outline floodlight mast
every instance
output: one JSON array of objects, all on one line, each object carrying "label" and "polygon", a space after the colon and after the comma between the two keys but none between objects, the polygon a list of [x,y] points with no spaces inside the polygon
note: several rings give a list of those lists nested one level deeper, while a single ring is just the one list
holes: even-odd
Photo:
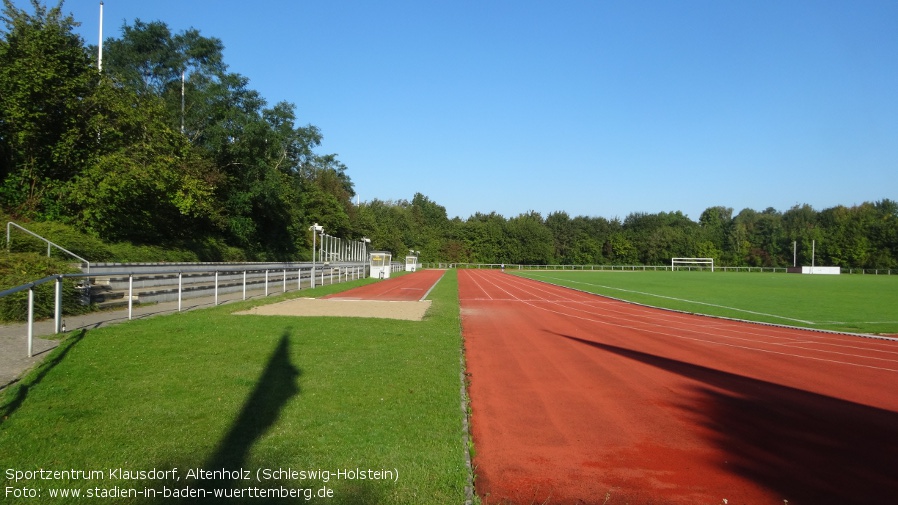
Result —
[{"label": "floodlight mast", "polygon": [[315,287],[315,260],[316,238],[318,233],[321,232],[323,235],[323,227],[317,224],[317,221],[314,225],[310,226],[309,230],[313,232],[312,264],[311,275],[311,283],[310,287],[313,288]]},{"label": "floodlight mast", "polygon": [[101,1],[99,5],[99,33],[98,56],[98,71],[102,72],[103,43],[103,2]]}]

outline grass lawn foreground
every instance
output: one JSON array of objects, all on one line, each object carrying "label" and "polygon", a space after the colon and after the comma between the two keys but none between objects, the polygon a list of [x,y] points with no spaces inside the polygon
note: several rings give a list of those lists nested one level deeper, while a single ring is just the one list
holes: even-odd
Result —
[{"label": "grass lawn foreground", "polygon": [[526,277],[642,304],[694,313],[816,329],[871,334],[898,334],[898,276],[848,275],[805,275],[784,273],[624,271],[525,271],[514,272]]},{"label": "grass lawn foreground", "polygon": [[[232,315],[236,311],[292,296],[318,296],[371,280],[148,319],[72,334],[36,369],[0,395],[0,465],[3,503],[75,503],[84,499],[51,497],[52,490],[72,489],[108,497],[100,503],[316,503],[339,504],[374,503],[464,503],[466,476],[459,391],[461,342],[456,275],[450,270],[431,293],[432,305],[423,322],[379,319]],[[243,498],[221,500],[180,495],[211,492],[220,488]],[[37,490],[39,499],[16,498],[19,488]],[[38,470],[57,471],[60,478],[42,478]],[[285,499],[270,494],[292,489],[293,497]],[[223,473],[240,468],[248,473]],[[133,489],[137,496],[121,496]]]}]

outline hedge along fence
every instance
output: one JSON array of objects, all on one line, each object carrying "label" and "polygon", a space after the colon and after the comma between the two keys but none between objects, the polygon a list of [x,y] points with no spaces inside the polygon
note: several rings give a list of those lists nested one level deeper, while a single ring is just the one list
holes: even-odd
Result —
[{"label": "hedge along fence", "polygon": [[[25,253],[12,253],[0,258],[0,287],[29,285],[33,284],[34,303],[33,314],[36,319],[45,319],[53,316],[56,304],[54,284],[43,279],[53,279],[56,275],[81,273],[80,269],[62,260]],[[26,321],[28,316],[28,290],[18,290],[0,298],[0,322],[19,322]],[[64,313],[75,315],[89,312],[91,307],[84,305],[81,298],[83,291],[80,287],[82,281],[78,279],[67,279],[61,284],[62,306]],[[38,283],[35,279],[43,281]]]}]

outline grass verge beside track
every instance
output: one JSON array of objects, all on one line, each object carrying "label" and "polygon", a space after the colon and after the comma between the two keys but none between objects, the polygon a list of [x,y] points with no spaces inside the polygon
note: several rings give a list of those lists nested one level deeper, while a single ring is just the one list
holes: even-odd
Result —
[{"label": "grass verge beside track", "polygon": [[643,304],[683,311],[762,322],[828,330],[875,334],[898,334],[898,276],[824,275],[807,275],[776,273],[694,272],[610,271],[514,271],[514,273],[530,278]]},{"label": "grass verge beside track", "polygon": [[[226,489],[243,499],[180,501],[244,503],[464,503],[466,476],[459,395],[459,350],[461,344],[456,274],[450,270],[429,295],[433,303],[423,322],[379,319],[232,315],[235,311],[283,299],[289,295],[146,319],[70,335],[43,364],[0,395],[0,492],[7,487],[39,489],[39,503],[72,503],[77,499],[51,498],[50,489],[75,489],[82,493],[120,493],[134,488],[143,495],[102,500],[106,503],[179,503],[177,499],[163,497],[163,488],[211,494],[213,489]],[[71,475],[52,479],[10,480],[8,472],[41,470],[97,471],[90,479]],[[322,296],[366,281],[303,291],[300,296]],[[222,479],[221,469],[249,469],[251,480]],[[188,479],[189,469],[220,471],[210,479]],[[265,469],[284,471],[258,483],[256,471]],[[1,494],[3,503],[36,502]],[[294,498],[280,499],[270,495],[293,489]],[[157,480],[148,475],[152,469],[170,472]],[[112,470],[121,468],[137,477],[132,479]],[[312,499],[306,502],[305,489],[312,489]],[[148,497],[147,489],[156,490],[156,498]]]}]

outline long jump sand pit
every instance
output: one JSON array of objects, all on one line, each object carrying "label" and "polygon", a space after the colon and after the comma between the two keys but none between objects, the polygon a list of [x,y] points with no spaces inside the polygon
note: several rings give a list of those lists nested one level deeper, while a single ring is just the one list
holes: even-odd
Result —
[{"label": "long jump sand pit", "polygon": [[408,320],[421,321],[431,304],[431,300],[425,300],[428,293],[444,274],[445,270],[422,270],[411,274],[404,275],[319,298],[299,298],[257,307],[249,310],[235,313],[241,315],[251,314],[257,315],[354,317]]},{"label": "long jump sand pit", "polygon": [[347,317],[378,318],[421,321],[431,304],[431,300],[413,301],[353,300],[345,299],[331,299],[299,298],[257,307],[246,311],[236,312],[236,315],[314,316]]}]

